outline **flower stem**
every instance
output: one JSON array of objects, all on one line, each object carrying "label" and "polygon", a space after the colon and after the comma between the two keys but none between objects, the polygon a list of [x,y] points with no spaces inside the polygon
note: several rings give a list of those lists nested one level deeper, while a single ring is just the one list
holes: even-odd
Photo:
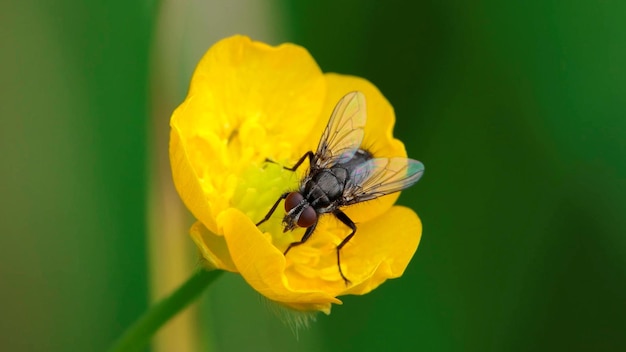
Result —
[{"label": "flower stem", "polygon": [[172,294],[153,306],[131,326],[122,335],[109,350],[109,352],[136,351],[141,349],[150,339],[155,332],[164,324],[194,300],[201,292],[221,275],[224,271],[218,270],[209,271],[200,269]]}]

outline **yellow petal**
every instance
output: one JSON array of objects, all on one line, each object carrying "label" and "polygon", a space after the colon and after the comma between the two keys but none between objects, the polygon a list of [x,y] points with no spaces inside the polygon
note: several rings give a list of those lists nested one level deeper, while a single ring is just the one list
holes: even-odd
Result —
[{"label": "yellow petal", "polygon": [[269,235],[262,234],[252,221],[237,209],[231,208],[220,215],[218,222],[223,228],[223,232],[234,264],[245,280],[257,291],[271,300],[286,304],[295,308],[305,310],[329,310],[331,303],[339,304],[342,302],[324,290],[324,286],[314,290],[297,290],[291,287],[285,275],[286,261],[285,256],[272,243]]},{"label": "yellow petal", "polygon": [[347,288],[340,275],[337,264],[336,247],[350,233],[350,229],[331,215],[326,215],[321,218],[317,228],[308,241],[303,245],[293,248],[286,256],[287,267],[285,273],[290,287],[302,291],[322,289],[334,296],[349,294],[363,294],[369,292],[388,279],[401,276],[416,250],[420,240],[422,229],[420,220],[411,209],[399,206],[394,206],[382,215],[370,221],[358,224],[355,235],[340,251],[342,270],[351,283]]},{"label": "yellow petal", "polygon": [[[275,47],[259,42],[255,42],[244,36],[233,36],[217,43],[203,56],[194,73],[189,93],[184,105],[184,116],[173,116],[172,123],[184,131],[209,130],[228,144],[234,144],[242,154],[247,150],[253,150],[260,162],[267,157],[277,158],[277,154],[285,154],[285,150],[276,148],[292,145],[301,149],[300,144],[315,123],[325,98],[325,79],[319,68],[305,48],[291,44],[285,44]],[[294,150],[289,150],[287,154],[293,154]]]},{"label": "yellow petal", "polygon": [[220,269],[232,272],[238,272],[232,260],[224,237],[215,234],[208,230],[202,223],[198,221],[191,227],[190,232],[191,237],[198,247],[203,258],[206,262],[208,268],[213,269]]},{"label": "yellow petal", "polygon": [[422,224],[416,213],[411,209],[400,206],[394,206],[382,216],[360,225],[354,237],[342,250],[342,266],[346,275],[357,284],[347,289],[343,294],[365,294],[376,288],[387,279],[400,277],[403,273],[418,247],[421,238]]},{"label": "yellow petal", "polygon": [[217,218],[222,227],[234,265],[247,282],[256,290],[270,299],[300,310],[329,310],[331,303],[341,303],[335,296],[347,294],[364,294],[374,289],[388,279],[401,276],[417,248],[421,235],[421,224],[416,214],[408,208],[396,206],[383,215],[371,221],[358,225],[357,232],[353,238],[341,251],[342,268],[354,286],[347,287],[339,274],[336,263],[335,248],[340,239],[328,233],[335,232],[339,225],[327,215],[324,222],[306,244],[316,248],[326,247],[318,253],[326,252],[324,256],[307,268],[317,276],[308,277],[300,270],[290,270],[288,263],[310,255],[314,249],[303,246],[296,247],[285,256],[273,244],[269,234],[262,234],[246,216],[236,209],[230,209]]},{"label": "yellow petal", "polygon": [[189,157],[185,146],[181,141],[179,129],[172,125],[170,136],[170,160],[174,184],[180,196],[187,208],[191,211],[195,218],[199,220],[206,226],[214,232],[216,228],[214,215],[210,208],[209,204],[199,178]]}]

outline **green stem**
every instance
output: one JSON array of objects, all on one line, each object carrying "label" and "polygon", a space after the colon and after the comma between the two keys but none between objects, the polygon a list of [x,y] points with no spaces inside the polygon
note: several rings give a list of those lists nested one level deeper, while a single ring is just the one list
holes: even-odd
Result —
[{"label": "green stem", "polygon": [[189,304],[209,285],[224,272],[220,270],[209,271],[200,269],[180,287],[168,297],[167,297],[153,306],[131,326],[122,335],[109,350],[109,352],[136,351],[140,350],[150,339],[155,332],[165,323]]}]

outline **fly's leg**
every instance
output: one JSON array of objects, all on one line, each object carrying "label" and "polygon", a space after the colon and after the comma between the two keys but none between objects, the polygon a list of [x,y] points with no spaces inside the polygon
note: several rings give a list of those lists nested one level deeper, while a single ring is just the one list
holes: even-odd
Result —
[{"label": "fly's leg", "polygon": [[[309,151],[303,155],[296,163],[294,166],[290,167],[283,166],[283,170],[284,169],[291,171],[296,171],[299,166],[308,158],[310,163],[311,163],[314,156],[314,153],[311,151]],[[270,159],[266,158],[265,161],[266,162],[272,163],[276,164],[276,162]]]},{"label": "fly's leg", "polygon": [[340,259],[340,252],[344,245],[346,245],[354,235],[356,231],[356,225],[345,213],[338,209],[332,212],[339,220],[347,226],[351,228],[352,232],[345,238],[342,241],[336,248],[337,260],[337,265],[341,276],[344,280],[347,287],[351,283],[346,277],[343,272],[341,268]]},{"label": "fly's leg", "polygon": [[[263,219],[256,224],[256,227],[268,220],[276,209],[281,200],[286,198],[290,192],[285,192],[280,196],[266,215]],[[303,163],[306,158],[308,158],[310,163],[312,162],[314,155],[313,151],[309,151],[303,155],[294,166],[290,168],[283,166],[283,168],[290,171],[295,171]],[[265,162],[275,163],[273,160],[265,158]],[[290,245],[288,249],[292,246]]]},{"label": "fly's leg", "polygon": [[292,242],[287,248],[284,253],[285,256],[288,252],[289,252],[292,247],[298,246],[305,243],[310,237],[314,231],[317,225],[317,220],[313,225],[307,228],[303,236],[300,241]]},{"label": "fly's leg", "polygon": [[282,194],[277,200],[263,219],[256,224],[256,226],[258,226],[268,220],[276,209],[278,205],[281,201],[287,197],[290,192],[286,192]]},{"label": "fly's leg", "polygon": [[284,167],[283,168],[290,171],[296,171],[297,168],[303,163],[306,158],[308,158],[311,164],[314,156],[314,153],[311,151],[309,151],[303,155],[296,163],[292,168]]}]

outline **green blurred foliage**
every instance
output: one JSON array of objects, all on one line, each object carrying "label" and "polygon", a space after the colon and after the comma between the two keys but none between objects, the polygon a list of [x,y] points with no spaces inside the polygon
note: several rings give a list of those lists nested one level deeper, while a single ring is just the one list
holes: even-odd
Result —
[{"label": "green blurred foliage", "polygon": [[[308,48],[324,70],[359,75],[373,81],[397,109],[396,135],[405,142],[410,156],[425,162],[427,172],[419,184],[404,193],[400,202],[418,211],[424,223],[423,241],[405,275],[362,297],[346,297],[329,317],[320,316],[313,329],[300,332],[300,342],[267,311],[240,278],[226,275],[205,298],[215,319],[203,318],[218,350],[310,350],[341,351],[418,350],[431,351],[622,350],[626,348],[626,219],[626,109],[622,99],[626,92],[625,3],[617,1],[451,1],[297,1],[279,1],[288,24],[285,37]],[[10,351],[100,351],[148,306],[145,219],[149,56],[155,18],[152,3],[61,1],[51,3],[0,2],[0,76],[3,84],[0,93],[0,191],[0,253],[4,261],[0,273],[0,349]],[[383,239],[393,241],[393,234],[380,234]]]},{"label": "green blurred foliage", "polygon": [[2,259],[0,301],[2,316],[0,320],[0,349],[7,351],[89,351],[102,350],[146,309],[147,285],[145,218],[145,180],[148,91],[148,50],[151,39],[152,24],[146,4],[133,4],[123,1],[86,3],[68,0],[49,2],[1,2],[0,73],[2,80],[0,104],[2,122],[0,130],[1,166],[0,248]]}]

